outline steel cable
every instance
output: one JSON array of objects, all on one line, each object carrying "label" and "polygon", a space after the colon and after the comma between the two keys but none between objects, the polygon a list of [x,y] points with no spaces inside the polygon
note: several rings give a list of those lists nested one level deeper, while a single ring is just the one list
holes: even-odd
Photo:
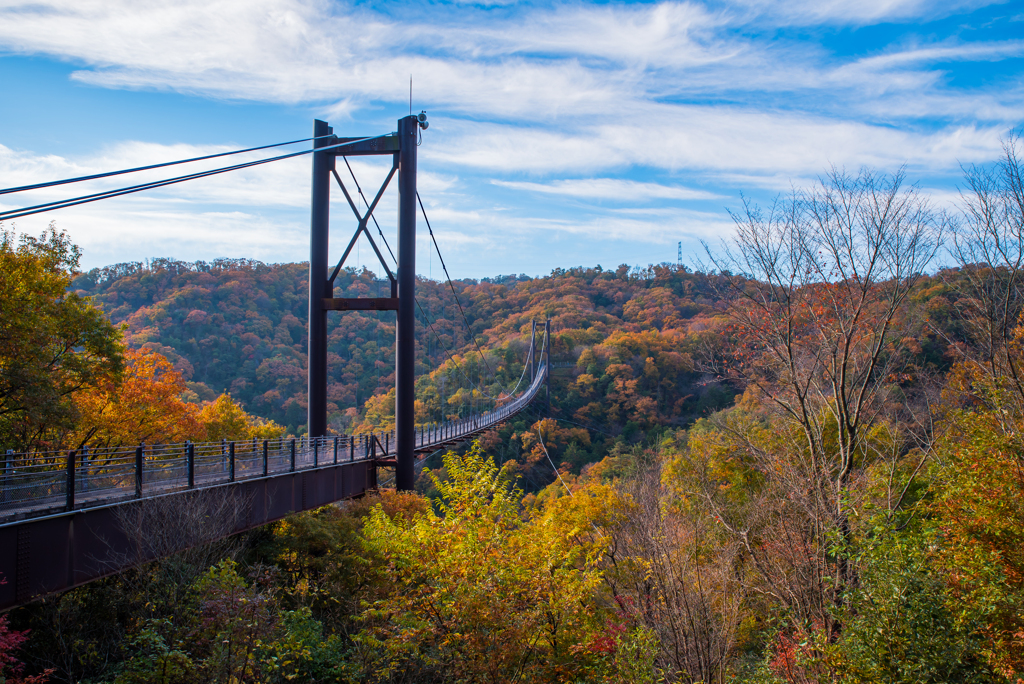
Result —
[{"label": "steel cable", "polygon": [[[445,354],[459,372],[467,381],[472,386],[497,404],[498,400],[491,395],[480,385],[473,381],[462,367],[454,358],[451,352],[443,342],[431,323],[418,298],[415,301],[423,320],[427,325],[434,336],[435,340],[439,343]],[[343,157],[355,185],[358,193],[365,205],[369,208],[369,204],[354,173],[348,161],[347,157]],[[397,266],[397,260],[375,217],[371,214],[371,218],[378,230],[378,232],[388,251],[390,256]],[[428,221],[428,229],[433,240],[433,234]],[[456,293],[455,297],[461,311],[461,306]],[[451,287],[451,280],[449,275],[448,281]],[[447,269],[445,269],[446,276],[448,276]],[[421,210],[423,204],[420,200]],[[426,215],[424,211],[424,217],[426,220]],[[462,317],[465,319],[464,312]],[[436,239],[434,243],[436,248]],[[518,388],[519,383],[515,386]],[[419,197],[417,192],[417,199]],[[454,289],[452,289],[454,295]],[[477,348],[479,352],[479,346]]]},{"label": "steel cable", "polygon": [[96,174],[61,180],[3,189],[0,189],[0,195],[32,190],[91,180],[99,179],[160,168],[239,154],[315,140],[331,136],[319,136],[280,143],[255,147],[180,160]]},{"label": "steel cable", "polygon": [[448,281],[449,286],[453,294],[468,331],[472,338],[475,346],[491,375],[495,375],[479,345],[473,332],[470,324],[455,290],[449,273],[438,246],[423,204],[417,190],[416,196],[431,238]]},{"label": "steel cable", "polygon": [[[422,201],[417,190],[417,198],[436,252],[437,252],[446,276],[449,285],[468,330],[472,337],[472,330],[454,287],[439,249]],[[433,327],[421,304],[417,298],[416,303],[423,319],[430,328],[436,340],[440,343],[446,354],[466,380],[483,394],[495,402],[499,401],[487,392],[470,378],[454,358]],[[365,205],[369,208],[369,204],[354,173],[347,158],[343,157],[358,193]],[[375,217],[371,214],[372,219],[393,261],[397,264],[397,260]],[[491,375],[495,375],[474,336],[473,341],[476,348]],[[525,374],[525,365],[523,373],[513,389],[507,393],[509,397],[517,390]]]},{"label": "steel cable", "polygon": [[187,181],[251,167],[341,147],[372,139],[373,137],[306,150],[221,168],[128,187],[37,205],[0,213],[0,221],[93,202],[161,187]]},{"label": "steel cable", "polygon": [[[347,158],[343,156],[345,163],[356,186],[358,193],[362,199],[367,208],[370,206],[352,169]],[[374,215],[372,213],[370,216],[378,230],[378,232],[388,251],[392,259],[397,267],[397,260],[386,239]]]}]

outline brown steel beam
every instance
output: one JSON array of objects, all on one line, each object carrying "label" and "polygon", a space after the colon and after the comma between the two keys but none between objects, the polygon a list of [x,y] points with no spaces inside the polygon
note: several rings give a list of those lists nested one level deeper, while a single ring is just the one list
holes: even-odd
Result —
[{"label": "brown steel beam", "polygon": [[329,142],[330,145],[344,144],[350,141],[355,141],[350,144],[333,148],[330,152],[336,156],[353,156],[389,154],[400,151],[400,142],[397,134],[392,134],[367,139],[355,138],[338,138]]},{"label": "brown steel beam", "polygon": [[372,310],[383,311],[398,310],[398,298],[323,298],[323,310],[348,311],[363,311]]}]

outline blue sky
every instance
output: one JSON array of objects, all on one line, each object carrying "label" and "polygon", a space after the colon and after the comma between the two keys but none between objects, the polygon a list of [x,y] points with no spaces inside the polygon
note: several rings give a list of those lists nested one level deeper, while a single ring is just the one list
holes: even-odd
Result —
[{"label": "blue sky", "polygon": [[[680,240],[686,261],[700,251],[700,240],[727,237],[742,194],[761,203],[811,183],[832,165],[855,171],[863,167],[889,172],[906,165],[908,178],[939,208],[956,203],[961,164],[989,163],[999,155],[1001,139],[1024,122],[1024,2],[897,0],[744,0],[682,3],[338,2],[323,0],[185,0],[173,3],[138,0],[0,0],[0,188],[304,137],[317,117],[327,119],[342,136],[388,133],[408,110],[409,76],[414,76],[413,109],[427,109],[431,124],[420,148],[420,189],[453,277],[514,273],[543,274],[556,267],[674,262]],[[84,267],[160,256],[191,260],[230,256],[276,262],[308,259],[309,157],[15,221],[19,231],[38,232],[52,219],[82,246]],[[2,210],[123,184],[124,179],[0,197]],[[353,228],[350,212],[337,191],[332,206],[332,251],[340,253]],[[440,276],[421,224],[417,269],[424,275]],[[362,158],[352,165],[368,192],[386,169]],[[392,192],[376,214],[390,240],[395,230],[396,208]],[[356,257],[372,266],[365,244]]]}]

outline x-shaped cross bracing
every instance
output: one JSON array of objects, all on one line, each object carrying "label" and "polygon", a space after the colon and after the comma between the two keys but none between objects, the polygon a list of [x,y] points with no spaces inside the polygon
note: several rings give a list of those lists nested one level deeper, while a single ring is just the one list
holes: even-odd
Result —
[{"label": "x-shaped cross bracing", "polygon": [[[333,271],[328,281],[328,290],[333,290],[334,282],[359,237],[360,231],[364,233],[386,273],[390,281],[392,297],[397,297],[397,281],[366,226],[372,217],[374,211],[393,177],[398,169],[398,156],[395,155],[393,164],[386,178],[379,189],[372,203],[370,203],[365,214],[361,214],[339,175],[332,167],[331,172],[336,180],[358,221],[358,226],[343,254],[338,264]],[[349,170],[358,188],[358,183],[349,165]],[[343,158],[348,166],[347,158]]]}]

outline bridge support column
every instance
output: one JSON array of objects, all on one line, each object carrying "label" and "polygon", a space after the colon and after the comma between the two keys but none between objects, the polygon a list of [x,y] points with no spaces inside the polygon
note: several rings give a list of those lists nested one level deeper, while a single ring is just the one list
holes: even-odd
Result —
[{"label": "bridge support column", "polygon": [[549,319],[545,321],[545,355],[544,362],[546,365],[546,379],[545,377],[546,389],[547,415],[551,417],[551,392],[550,388],[551,378],[551,365],[550,358],[552,341],[550,334],[551,328]]},{"label": "bridge support column", "polygon": [[395,407],[396,425],[396,488],[400,491],[414,489],[415,439],[414,378],[415,368],[415,275],[417,164],[417,139],[419,124],[415,116],[409,116],[398,120],[398,135],[400,147],[398,154],[399,224],[398,249],[398,307],[396,331],[396,403]]},{"label": "bridge support column", "polygon": [[[327,382],[327,313],[322,304],[323,299],[332,295],[327,290],[328,272],[330,177],[335,157],[327,152],[313,152],[309,289],[308,348],[308,393],[307,423],[309,437],[326,436],[327,420],[326,392]],[[316,120],[314,125],[314,148],[331,145],[328,135],[332,133],[331,127],[324,121]]]},{"label": "bridge support column", "polygon": [[[398,119],[398,133],[370,138],[337,138],[326,122],[315,121],[312,185],[308,342],[308,437],[313,440],[326,436],[327,337],[326,310],[396,310],[396,448],[398,465],[396,483],[399,490],[413,489],[415,440],[414,427],[415,319],[415,272],[417,143],[419,130],[427,128],[426,113]],[[393,295],[388,298],[333,298],[333,284],[360,235],[368,239],[391,282]],[[373,201],[364,213],[360,212],[334,168],[337,155],[393,155],[394,165]],[[398,273],[396,279],[366,227],[394,172],[398,173],[399,201]],[[329,277],[327,267],[328,239],[329,190],[332,175],[342,189],[359,224],[341,259]]]},{"label": "bridge support column", "polygon": [[531,386],[535,378],[536,368],[536,355],[535,351],[536,339],[536,322],[534,319],[531,323],[531,342],[529,354],[530,375]]}]

